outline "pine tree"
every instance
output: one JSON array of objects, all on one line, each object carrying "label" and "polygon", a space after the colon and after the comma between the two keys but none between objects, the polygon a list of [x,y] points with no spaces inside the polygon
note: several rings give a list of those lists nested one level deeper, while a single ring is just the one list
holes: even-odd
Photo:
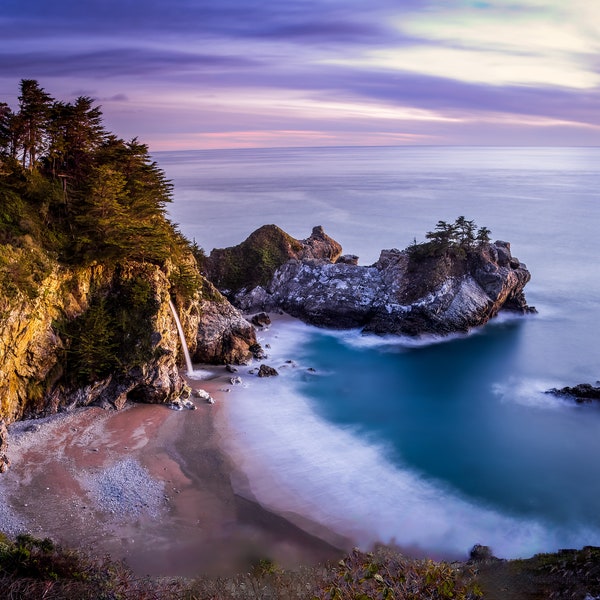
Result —
[{"label": "pine tree", "polygon": [[47,129],[52,99],[39,85],[37,81],[23,79],[20,84],[19,109],[18,118],[16,122],[22,153],[22,164],[31,170],[35,167],[38,156],[46,149],[47,135]]},{"label": "pine tree", "polygon": [[8,156],[10,153],[11,131],[11,121],[12,113],[8,104],[0,101],[0,156]]}]

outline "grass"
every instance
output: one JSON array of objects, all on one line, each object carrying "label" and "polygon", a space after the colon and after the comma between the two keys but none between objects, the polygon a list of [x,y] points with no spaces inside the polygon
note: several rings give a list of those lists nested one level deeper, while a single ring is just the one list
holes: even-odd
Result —
[{"label": "grass", "polygon": [[469,600],[480,597],[468,571],[447,564],[407,559],[393,550],[383,548],[374,553],[353,552],[338,563],[284,571],[268,559],[261,560],[250,566],[247,572],[229,577],[199,577],[195,579],[167,578],[138,578],[123,564],[106,557],[100,559],[57,546],[47,539],[40,540],[28,535],[20,535],[14,541],[0,534],[0,598],[66,600],[176,600],[268,600],[272,599],[305,600],[364,600],[386,598],[401,600],[414,600],[419,598]]},{"label": "grass", "polygon": [[337,563],[283,570],[270,560],[262,559],[249,566],[246,572],[225,577],[169,578],[136,577],[125,565],[106,556],[99,558],[55,545],[51,540],[19,535],[14,540],[0,533],[0,598],[30,600],[258,600],[463,600],[588,600],[600,596],[600,548],[586,547],[580,550],[563,550],[550,554],[540,554],[528,559],[500,560],[490,556],[477,561],[458,563],[411,559],[384,545],[370,553],[354,550]]}]

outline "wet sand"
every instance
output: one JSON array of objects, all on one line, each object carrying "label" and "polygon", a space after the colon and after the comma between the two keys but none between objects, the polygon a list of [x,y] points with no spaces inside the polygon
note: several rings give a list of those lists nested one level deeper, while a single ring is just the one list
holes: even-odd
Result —
[{"label": "wet sand", "polygon": [[245,570],[259,559],[267,558],[287,567],[338,558],[352,543],[309,522],[301,528],[302,518],[291,518],[296,524],[261,507],[253,498],[243,476],[223,451],[221,437],[227,430],[216,426],[222,403],[227,401],[227,393],[219,391],[227,386],[230,375],[221,367],[214,367],[218,377],[203,381],[189,380],[190,386],[207,390],[217,399],[214,406],[195,398],[196,410],[173,411],[162,405],[132,405],[119,412],[92,407],[42,420],[12,424],[9,451],[12,467],[0,479],[0,529],[14,533],[24,531],[99,555],[110,553],[113,558],[123,559],[140,575],[175,575],[224,574]]}]

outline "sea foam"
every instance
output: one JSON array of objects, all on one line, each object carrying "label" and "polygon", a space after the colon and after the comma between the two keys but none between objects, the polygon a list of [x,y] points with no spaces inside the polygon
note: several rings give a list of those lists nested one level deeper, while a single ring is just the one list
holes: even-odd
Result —
[{"label": "sea foam", "polygon": [[[248,480],[251,495],[264,506],[280,514],[300,515],[351,539],[365,549],[377,542],[393,543],[440,555],[463,557],[475,543],[490,545],[496,555],[506,557],[529,556],[536,552],[600,542],[600,532],[582,527],[560,527],[529,518],[501,513],[499,509],[465,497],[445,483],[428,477],[402,464],[402,458],[392,461],[386,446],[373,439],[366,439],[356,430],[335,425],[321,417],[311,399],[298,391],[305,365],[298,364],[296,368],[282,370],[279,377],[270,379],[246,378],[247,388],[233,390],[225,407],[228,433],[225,437],[228,451]],[[285,364],[311,334],[309,327],[293,322],[276,328],[279,334],[267,333],[265,338],[271,346],[270,365]]]}]

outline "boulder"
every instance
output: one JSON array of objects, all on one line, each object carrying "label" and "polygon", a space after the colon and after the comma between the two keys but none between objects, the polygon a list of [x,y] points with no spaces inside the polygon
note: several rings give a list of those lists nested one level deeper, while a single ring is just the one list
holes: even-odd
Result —
[{"label": "boulder", "polygon": [[268,314],[264,312],[259,312],[261,313],[256,314],[251,317],[250,322],[254,325],[258,327],[265,327],[271,325],[271,320]]},{"label": "boulder", "polygon": [[196,389],[193,393],[194,396],[202,400],[203,400],[209,404],[214,404],[215,402],[214,398],[205,390],[203,389]]},{"label": "boulder", "polygon": [[267,377],[278,376],[279,374],[277,370],[276,369],[265,364],[262,364],[259,369],[257,376],[262,378],[263,377]]},{"label": "boulder", "polygon": [[[220,293],[217,300],[205,299],[200,301],[196,312],[199,316],[195,320],[194,329],[196,333],[196,346],[192,356],[192,362],[215,364],[245,364],[251,360],[257,350],[256,346],[261,347],[257,344],[255,330],[252,326],[243,316],[240,311],[231,305]],[[213,293],[219,293],[215,289]]]}]

